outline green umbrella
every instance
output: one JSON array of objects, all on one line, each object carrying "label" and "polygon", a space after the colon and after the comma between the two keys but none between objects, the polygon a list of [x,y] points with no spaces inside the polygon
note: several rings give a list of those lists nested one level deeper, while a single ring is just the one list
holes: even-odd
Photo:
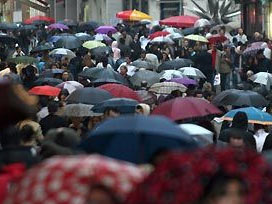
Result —
[{"label": "green umbrella", "polygon": [[81,45],[85,48],[89,49],[93,49],[99,47],[105,47],[106,45],[105,44],[98,41],[87,41]]},{"label": "green umbrella", "polygon": [[13,62],[17,64],[22,64],[20,63],[25,64],[30,64],[37,63],[38,61],[36,58],[27,56],[18,56],[20,57],[13,58],[9,58],[8,60],[9,62]]}]

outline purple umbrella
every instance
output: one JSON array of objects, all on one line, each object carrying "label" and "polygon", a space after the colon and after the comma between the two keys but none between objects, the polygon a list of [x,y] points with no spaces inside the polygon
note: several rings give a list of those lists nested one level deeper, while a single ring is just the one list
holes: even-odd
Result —
[{"label": "purple umbrella", "polygon": [[185,77],[183,78],[174,78],[170,80],[167,80],[167,82],[174,82],[185,85],[186,86],[193,85],[197,85],[197,82],[195,80]]},{"label": "purple umbrella", "polygon": [[102,26],[98,27],[95,31],[97,33],[104,34],[108,34],[109,32],[114,33],[118,32],[117,31],[113,26]]},{"label": "purple umbrella", "polygon": [[265,43],[263,42],[255,42],[253,43],[247,47],[245,51],[242,53],[245,55],[254,55],[256,54],[258,50],[265,49],[261,46]]},{"label": "purple umbrella", "polygon": [[53,30],[59,29],[60,30],[68,30],[69,28],[69,27],[63,24],[59,23],[54,23],[56,24],[52,24],[48,26],[48,29]]}]

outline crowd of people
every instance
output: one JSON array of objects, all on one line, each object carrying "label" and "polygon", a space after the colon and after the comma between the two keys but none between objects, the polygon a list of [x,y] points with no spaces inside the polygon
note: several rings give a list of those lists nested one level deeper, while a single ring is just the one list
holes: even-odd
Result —
[{"label": "crowd of people", "polygon": [[[270,84],[255,83],[252,77],[260,72],[272,73],[272,64],[271,57],[272,41],[257,32],[251,37],[247,36],[241,28],[227,32],[226,27],[222,26],[215,30],[210,26],[192,29],[192,33],[207,38],[208,42],[187,39],[182,30],[148,23],[128,24],[119,23],[114,28],[116,32],[109,31],[105,34],[96,34],[95,28],[81,30],[89,39],[81,40],[81,44],[89,40],[103,43],[103,46],[90,49],[80,46],[70,49],[75,54],[71,57],[63,53],[55,55],[50,54],[62,37],[70,38],[80,31],[74,24],[67,31],[57,30],[48,30],[44,23],[31,30],[1,30],[16,40],[13,44],[1,41],[0,86],[0,110],[1,118],[0,145],[0,203],[81,203],[102,204],[141,203],[152,204],[197,203],[214,204],[271,203],[272,173],[269,154],[272,149],[272,137],[270,126],[253,120],[243,111],[238,111],[230,122],[220,118],[230,111],[251,106],[263,109],[267,114],[272,114],[272,102]],[[177,126],[186,123],[192,123],[208,130],[211,143],[203,145],[200,141],[191,139],[187,149],[168,141],[153,137],[148,140],[150,147],[149,156],[142,161],[131,164],[96,155],[98,147],[103,149],[104,155],[127,161],[133,153],[120,151],[128,144],[121,141],[125,131],[129,131],[128,137],[136,144],[146,145],[145,137],[161,133],[155,131],[169,131],[170,137],[176,131],[185,131]],[[162,121],[161,126],[150,116],[156,108],[165,103],[174,103],[187,98],[201,99],[218,110],[217,114],[206,114],[207,117],[194,117],[183,120]],[[201,71],[206,77],[187,75],[189,83],[180,85],[185,91],[179,87],[168,92],[162,93],[152,91],[152,84],[173,82],[172,79],[185,77],[170,64],[168,69],[161,69],[161,66],[180,59],[189,62],[184,67],[194,67]],[[258,100],[252,96],[253,106],[245,97],[240,104],[216,104],[213,100],[221,94],[234,89],[254,92],[264,99],[266,104],[258,105]],[[92,108],[106,101],[114,102],[114,91],[121,87],[134,93],[136,102],[129,111],[125,110],[121,99],[113,106],[108,106],[101,111],[96,112]],[[57,86],[57,94],[37,94],[33,89]],[[162,42],[154,42],[150,35],[161,32]],[[101,133],[107,140],[103,143],[91,138],[99,137]],[[112,90],[106,93],[102,92],[104,85],[112,86]],[[110,145],[114,137],[118,138],[120,146]],[[93,103],[85,102],[88,97],[95,101],[101,95],[102,99]],[[137,84],[134,77],[141,72],[143,76]],[[253,46],[255,42],[260,46],[249,52],[244,52]],[[84,111],[73,113],[81,104]],[[121,149],[117,154],[109,155],[112,150]],[[150,118],[143,124],[138,121],[146,117]],[[158,76],[158,80],[153,83],[151,75]],[[126,117],[121,123],[114,123],[121,117]],[[34,60],[31,62],[20,62],[21,59]],[[78,93],[83,89],[87,91],[85,95]],[[178,33],[180,37],[174,38],[172,33]],[[157,145],[154,151],[151,147],[153,142]],[[140,151],[132,146],[131,152]],[[188,109],[185,105],[178,109]],[[140,136],[135,141],[133,135]],[[109,133],[103,133],[108,127]],[[95,93],[88,96],[89,91]],[[168,148],[173,144],[176,148]],[[171,153],[173,149],[180,151]],[[138,156],[145,153],[137,152]],[[166,75],[171,70],[173,74]],[[216,40],[209,40],[216,36]]]}]

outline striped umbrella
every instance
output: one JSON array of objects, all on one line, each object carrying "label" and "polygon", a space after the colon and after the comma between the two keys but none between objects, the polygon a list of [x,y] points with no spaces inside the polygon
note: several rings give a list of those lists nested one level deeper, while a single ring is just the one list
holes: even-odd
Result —
[{"label": "striped umbrella", "polygon": [[138,21],[146,19],[150,20],[153,18],[147,14],[144,13],[137,10],[125,10],[127,11],[118,12],[116,15],[117,18],[130,21]]}]

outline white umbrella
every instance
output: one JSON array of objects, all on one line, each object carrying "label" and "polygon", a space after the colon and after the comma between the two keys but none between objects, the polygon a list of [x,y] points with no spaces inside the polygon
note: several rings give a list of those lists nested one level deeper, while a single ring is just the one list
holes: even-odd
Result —
[{"label": "white umbrella", "polygon": [[63,115],[69,117],[83,117],[96,116],[100,116],[103,115],[99,113],[95,113],[91,110],[93,107],[93,105],[79,104],[69,104],[65,106]]},{"label": "white umbrella", "polygon": [[195,28],[199,27],[203,27],[211,25],[210,21],[206,19],[199,19],[195,22],[194,26]]},{"label": "white umbrella", "polygon": [[154,54],[149,53],[147,54],[146,55],[146,59],[153,64],[157,66],[159,65],[158,57]]},{"label": "white umbrella", "polygon": [[166,70],[162,72],[162,77],[161,75],[160,79],[172,80],[170,79],[177,78],[182,78],[185,76],[180,72],[182,71],[176,70]]},{"label": "white umbrella", "polygon": [[159,36],[161,37],[157,37],[150,41],[152,43],[163,43],[170,44],[174,44],[174,42],[170,37],[164,36]]},{"label": "white umbrella", "polygon": [[262,84],[268,86],[269,88],[272,84],[272,74],[265,72],[260,72],[256,74],[249,78],[255,83]]},{"label": "white umbrella", "polygon": [[213,144],[213,133],[210,131],[200,126],[193,124],[182,124],[178,126],[188,134],[193,137],[193,139],[197,141],[200,144],[205,146],[208,145]]},{"label": "white umbrella", "polygon": [[172,91],[178,90],[182,92],[185,92],[187,90],[186,86],[183,85],[175,82],[162,82],[160,83],[156,83],[151,86],[149,90],[149,92],[153,92],[159,94],[171,94]]},{"label": "white umbrella", "polygon": [[182,34],[182,31],[180,29],[171,27],[168,27],[162,30],[170,33],[173,34],[177,33]]},{"label": "white umbrella", "polygon": [[68,57],[70,59],[74,58],[75,57],[76,57],[75,53],[68,49],[62,48],[58,48],[56,49],[55,49],[48,54],[51,55],[62,55]]},{"label": "white umbrella", "polygon": [[172,33],[174,34],[169,34],[168,37],[169,37],[173,40],[179,40],[185,37],[181,34],[179,33]]},{"label": "white umbrella", "polygon": [[180,68],[179,71],[181,71],[182,74],[190,77],[199,78],[206,78],[206,77],[199,69],[192,67],[183,67],[185,68]]},{"label": "white umbrella", "polygon": [[70,94],[77,89],[84,88],[84,86],[80,83],[76,81],[67,81],[65,82],[64,82],[56,86],[57,87],[63,89],[67,89],[69,93]]}]

